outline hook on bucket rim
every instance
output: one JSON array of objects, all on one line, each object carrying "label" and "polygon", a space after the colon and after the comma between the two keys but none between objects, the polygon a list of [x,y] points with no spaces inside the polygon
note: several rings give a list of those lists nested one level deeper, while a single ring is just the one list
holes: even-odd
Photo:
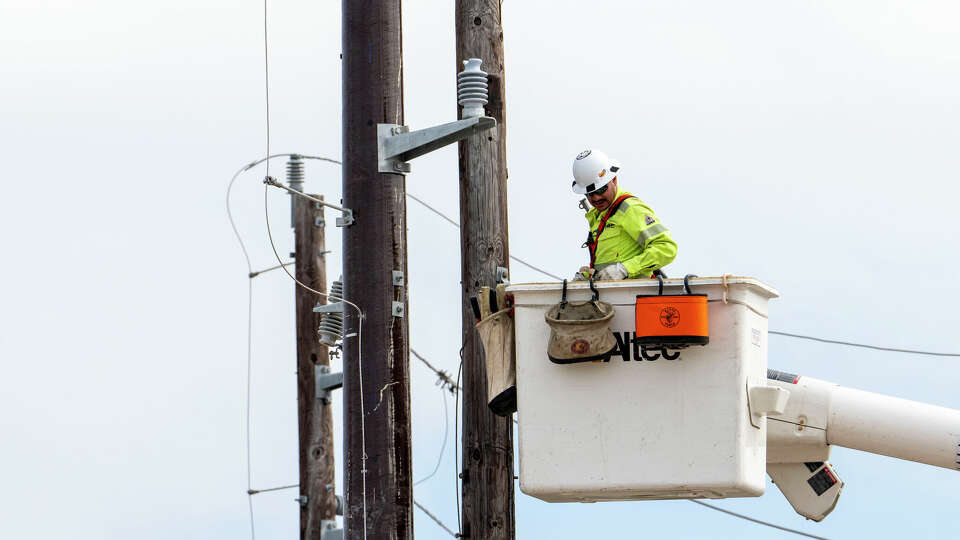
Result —
[{"label": "hook on bucket rim", "polygon": [[693,293],[691,291],[689,283],[689,279],[698,277],[697,275],[691,274],[687,274],[684,278],[683,285],[684,283],[684,288],[687,295],[692,295]]}]

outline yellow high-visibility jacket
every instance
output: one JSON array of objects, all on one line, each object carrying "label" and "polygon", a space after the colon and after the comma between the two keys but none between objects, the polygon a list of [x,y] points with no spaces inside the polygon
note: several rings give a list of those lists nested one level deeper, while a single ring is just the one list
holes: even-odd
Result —
[{"label": "yellow high-visibility jacket", "polygon": [[[650,207],[632,196],[624,200],[608,220],[598,242],[594,266],[597,271],[608,265],[621,262],[631,278],[650,278],[653,271],[666,265],[673,261],[677,252],[677,245],[666,228],[656,217]],[[596,239],[596,232],[607,209],[600,211],[592,207],[585,215],[589,224],[591,239]],[[624,194],[632,195],[618,188],[617,195],[614,200]]]}]

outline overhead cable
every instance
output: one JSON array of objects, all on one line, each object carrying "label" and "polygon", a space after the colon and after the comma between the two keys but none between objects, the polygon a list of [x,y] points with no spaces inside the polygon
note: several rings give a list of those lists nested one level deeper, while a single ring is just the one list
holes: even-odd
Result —
[{"label": "overhead cable", "polygon": [[960,357],[959,353],[946,353],[885,347],[842,341],[825,339],[816,337],[769,330],[768,333],[778,335],[821,342],[831,344],[835,344],[856,347],[866,348],[875,350],[934,356],[949,357]]},{"label": "overhead cable", "polygon": [[316,203],[345,213],[350,212],[347,209],[327,202],[317,198],[313,197],[284,185],[268,175],[264,180],[265,184],[285,190],[292,194],[306,199]]},{"label": "overhead cable", "polygon": [[[822,342],[826,343],[857,347],[867,348],[876,350],[945,357],[960,357],[960,353],[947,353],[933,352],[909,349],[892,348],[834,340],[825,339],[816,337],[769,330],[768,333],[779,335]],[[411,198],[455,226],[459,228],[459,224],[447,216],[411,194],[407,192],[407,196]],[[563,279],[536,267],[512,255],[511,254],[510,258],[535,270],[558,280],[562,281]]]},{"label": "overhead cable", "polygon": [[294,485],[289,485],[276,487],[272,488],[258,490],[250,489],[247,490],[248,495],[254,495],[256,494],[294,488],[299,487],[299,484],[292,484]]},{"label": "overhead cable", "polygon": [[[270,105],[269,82],[268,13],[268,0],[263,0],[263,36],[264,58],[265,115],[266,155],[270,157]],[[251,540],[255,540],[255,523],[252,498],[250,493],[251,487],[249,434],[250,400],[250,327],[252,323],[252,299],[248,312],[248,354],[247,409],[247,470],[248,504],[249,508]],[[266,165],[266,173],[269,177],[269,158]],[[252,298],[252,280],[249,286],[251,290],[248,296]],[[248,276],[254,277],[252,269],[249,269]],[[227,201],[229,213],[229,187],[228,189]],[[248,269],[250,265],[248,257]],[[282,265],[284,261],[278,261]],[[233,180],[230,181],[232,188]]]},{"label": "overhead cable", "polygon": [[460,536],[451,530],[435,516],[430,512],[422,505],[414,499],[414,504],[429,517],[433,520],[448,533],[455,538],[459,538]]},{"label": "overhead cable", "polygon": [[[458,228],[460,227],[459,223],[449,217],[409,192],[406,192],[406,195]],[[522,259],[511,254],[509,258],[533,270],[562,282],[562,278],[537,267]],[[342,165],[342,162],[329,158],[317,156],[300,155],[301,158],[325,161],[331,163]],[[292,154],[282,154],[274,156],[270,156],[268,151],[268,158],[250,164],[247,168],[251,168],[256,165],[273,157],[287,156]],[[285,187],[281,185],[277,187]]]},{"label": "overhead cable", "polygon": [[[268,19],[267,0],[264,0],[263,4],[264,42],[264,68],[265,72],[264,83],[265,88],[266,132],[266,154],[270,155],[270,114],[269,71],[268,27]],[[266,174],[269,176],[269,163],[268,161]]]},{"label": "overhead cable", "polygon": [[448,437],[449,425],[449,419],[446,392],[441,391],[441,396],[443,401],[444,419],[444,431],[442,443],[434,470],[427,476],[413,483],[414,487],[432,478],[438,471],[442,462]]},{"label": "overhead cable", "polygon": [[[461,226],[455,221],[407,191],[406,195],[412,199],[438,215],[450,223],[458,228]],[[529,268],[554,279],[561,281],[564,279],[537,267],[511,254],[509,258]]]},{"label": "overhead cable", "polygon": [[442,370],[437,369],[415,350],[411,348],[410,352],[438,376],[438,385],[452,392],[457,392],[460,388],[450,377],[448,373]]},{"label": "overhead cable", "polygon": [[787,532],[803,536],[820,540],[830,540],[827,538],[814,535],[797,530],[785,527],[757,519],[721,508],[695,499],[690,499],[691,502],[704,506],[708,508],[734,516],[746,520],[763,525],[781,530]]},{"label": "overhead cable", "polygon": [[[270,160],[279,157],[290,157],[294,155],[298,155],[302,158],[340,164],[340,162],[326,157],[294,154],[290,153],[269,154],[269,135],[266,156],[245,165],[235,172],[228,184],[225,199],[225,204],[228,220],[240,246],[247,267],[248,283],[247,330],[247,357],[245,411],[245,434],[248,504],[251,529],[251,539],[255,540],[255,534],[253,506],[251,491],[257,492],[251,488],[252,467],[250,427],[251,409],[252,336],[253,305],[252,301],[253,283],[252,279],[261,273],[279,268],[283,268],[290,277],[297,281],[285,268],[292,263],[284,263],[279,257],[271,238],[271,242],[279,265],[257,272],[253,271],[252,263],[247,249],[238,228],[232,212],[231,201],[232,188],[241,174],[262,163],[267,163],[268,173]],[[358,317],[362,321],[363,315],[358,306],[346,301],[358,310]],[[362,322],[358,321],[358,340],[360,336],[359,328]],[[310,290],[318,294],[324,294],[317,291]]]},{"label": "overhead cable", "polygon": [[281,265],[277,265],[258,271],[249,273],[249,277],[252,278],[256,277],[261,274],[275,270],[280,268],[283,266],[290,266],[295,264],[295,260]]},{"label": "overhead cable", "polygon": [[[455,393],[455,400],[454,447],[455,457],[455,487],[457,511],[458,538],[462,535],[462,526],[460,496],[460,468],[458,435],[459,431],[458,423],[459,419],[459,393]],[[464,343],[459,350],[460,360],[456,380],[456,384],[460,384],[461,375],[463,364],[463,355]]]}]

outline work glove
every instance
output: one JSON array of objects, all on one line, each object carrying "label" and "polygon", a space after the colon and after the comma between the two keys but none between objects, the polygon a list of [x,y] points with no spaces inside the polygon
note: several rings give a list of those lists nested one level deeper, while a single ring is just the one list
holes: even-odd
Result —
[{"label": "work glove", "polygon": [[618,262],[607,266],[597,272],[595,279],[600,280],[620,280],[628,278],[628,272],[622,264]]},{"label": "work glove", "polygon": [[573,276],[573,281],[583,281],[588,280],[588,276],[592,275],[596,271],[588,266],[582,266],[578,272]]}]

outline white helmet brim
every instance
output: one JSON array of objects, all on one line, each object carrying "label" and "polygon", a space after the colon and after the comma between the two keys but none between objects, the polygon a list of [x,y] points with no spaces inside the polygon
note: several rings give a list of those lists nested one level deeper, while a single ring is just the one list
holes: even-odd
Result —
[{"label": "white helmet brim", "polygon": [[620,163],[615,160],[609,160],[608,165],[599,171],[595,178],[591,178],[593,182],[586,185],[582,185],[575,178],[572,183],[572,191],[579,195],[586,195],[596,190],[601,188],[617,177],[620,169]]}]

